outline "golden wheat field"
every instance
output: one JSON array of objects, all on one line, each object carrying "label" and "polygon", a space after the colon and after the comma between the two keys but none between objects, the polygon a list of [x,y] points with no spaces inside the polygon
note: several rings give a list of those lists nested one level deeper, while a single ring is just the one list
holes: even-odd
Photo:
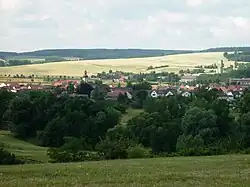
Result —
[{"label": "golden wheat field", "polygon": [[191,69],[198,65],[211,65],[217,63],[224,59],[225,67],[229,66],[234,62],[229,62],[224,58],[223,53],[217,52],[212,53],[203,53],[183,54],[166,56],[145,58],[118,59],[93,60],[75,61],[56,62],[52,63],[40,64],[27,65],[11,67],[0,67],[0,74],[21,74],[28,75],[26,74],[44,75],[50,75],[55,76],[59,75],[74,76],[79,76],[83,75],[84,71],[87,70],[89,74],[96,74],[103,71],[108,72],[109,70],[116,71],[133,72],[137,73],[142,72],[146,72],[148,67],[151,66],[155,67],[158,66],[169,65],[169,67],[156,69],[156,71],[178,72],[181,70]]}]

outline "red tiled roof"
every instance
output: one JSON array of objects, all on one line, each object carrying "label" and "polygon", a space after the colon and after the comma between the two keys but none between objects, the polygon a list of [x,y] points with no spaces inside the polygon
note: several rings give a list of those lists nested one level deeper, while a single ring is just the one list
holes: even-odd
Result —
[{"label": "red tiled roof", "polygon": [[110,97],[118,97],[120,93],[121,94],[124,94],[130,91],[128,90],[130,89],[122,88],[118,88],[114,89],[110,92],[107,93],[107,96]]}]

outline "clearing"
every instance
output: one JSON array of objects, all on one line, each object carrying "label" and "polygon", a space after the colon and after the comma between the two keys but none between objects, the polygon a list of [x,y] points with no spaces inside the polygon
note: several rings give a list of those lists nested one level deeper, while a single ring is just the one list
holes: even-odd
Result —
[{"label": "clearing", "polygon": [[142,72],[147,72],[147,68],[150,66],[158,66],[169,65],[169,67],[156,69],[154,70],[158,72],[164,71],[173,72],[179,72],[179,70],[193,69],[196,65],[211,65],[217,63],[224,59],[225,67],[227,67],[234,63],[228,61],[224,58],[223,53],[219,52],[209,52],[207,53],[203,53],[183,54],[164,56],[158,57],[142,58],[120,59],[91,60],[77,61],[53,62],[55,63],[38,64],[18,66],[6,67],[0,67],[0,74],[12,74],[10,75],[21,74],[28,75],[33,74],[41,76],[49,75],[54,76],[64,75],[67,76],[82,76],[86,69],[90,74],[96,74],[104,71],[108,72],[110,69],[114,71],[133,72],[137,73]]}]

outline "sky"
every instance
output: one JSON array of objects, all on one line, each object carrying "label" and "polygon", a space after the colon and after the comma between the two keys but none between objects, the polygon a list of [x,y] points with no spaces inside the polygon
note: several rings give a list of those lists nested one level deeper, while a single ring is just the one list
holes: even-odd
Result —
[{"label": "sky", "polygon": [[250,0],[141,0],[0,0],[0,51],[30,51],[42,49],[65,48],[132,48],[155,49],[203,49],[212,47],[229,46],[250,46]]}]

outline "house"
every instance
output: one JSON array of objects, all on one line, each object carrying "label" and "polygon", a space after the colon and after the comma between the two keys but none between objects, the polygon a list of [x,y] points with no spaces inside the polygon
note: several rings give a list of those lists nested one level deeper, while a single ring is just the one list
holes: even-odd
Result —
[{"label": "house", "polygon": [[183,77],[182,75],[180,82],[189,83],[187,82],[192,82],[196,80],[197,76],[193,75],[184,75]]},{"label": "house", "polygon": [[190,92],[186,91],[181,94],[183,97],[191,97],[192,94]]},{"label": "house", "polygon": [[3,88],[7,86],[5,83],[1,83],[0,86],[0,88]]},{"label": "house", "polygon": [[229,80],[229,84],[232,85],[239,85],[243,87],[249,87],[250,85],[250,78],[243,78],[241,79],[237,78],[239,79],[235,78],[230,78]]},{"label": "house", "polygon": [[130,88],[112,88],[110,92],[107,93],[107,98],[113,99],[117,99],[120,94],[125,95],[129,98],[127,99],[132,99],[132,97],[133,97],[131,93],[132,89]]},{"label": "house", "polygon": [[157,98],[158,96],[157,91],[155,90],[153,90],[150,94],[152,98]]},{"label": "house", "polygon": [[150,93],[150,96],[154,98],[161,97],[166,97],[173,96],[177,94],[177,89],[166,87],[160,87],[160,88],[152,90]]}]

